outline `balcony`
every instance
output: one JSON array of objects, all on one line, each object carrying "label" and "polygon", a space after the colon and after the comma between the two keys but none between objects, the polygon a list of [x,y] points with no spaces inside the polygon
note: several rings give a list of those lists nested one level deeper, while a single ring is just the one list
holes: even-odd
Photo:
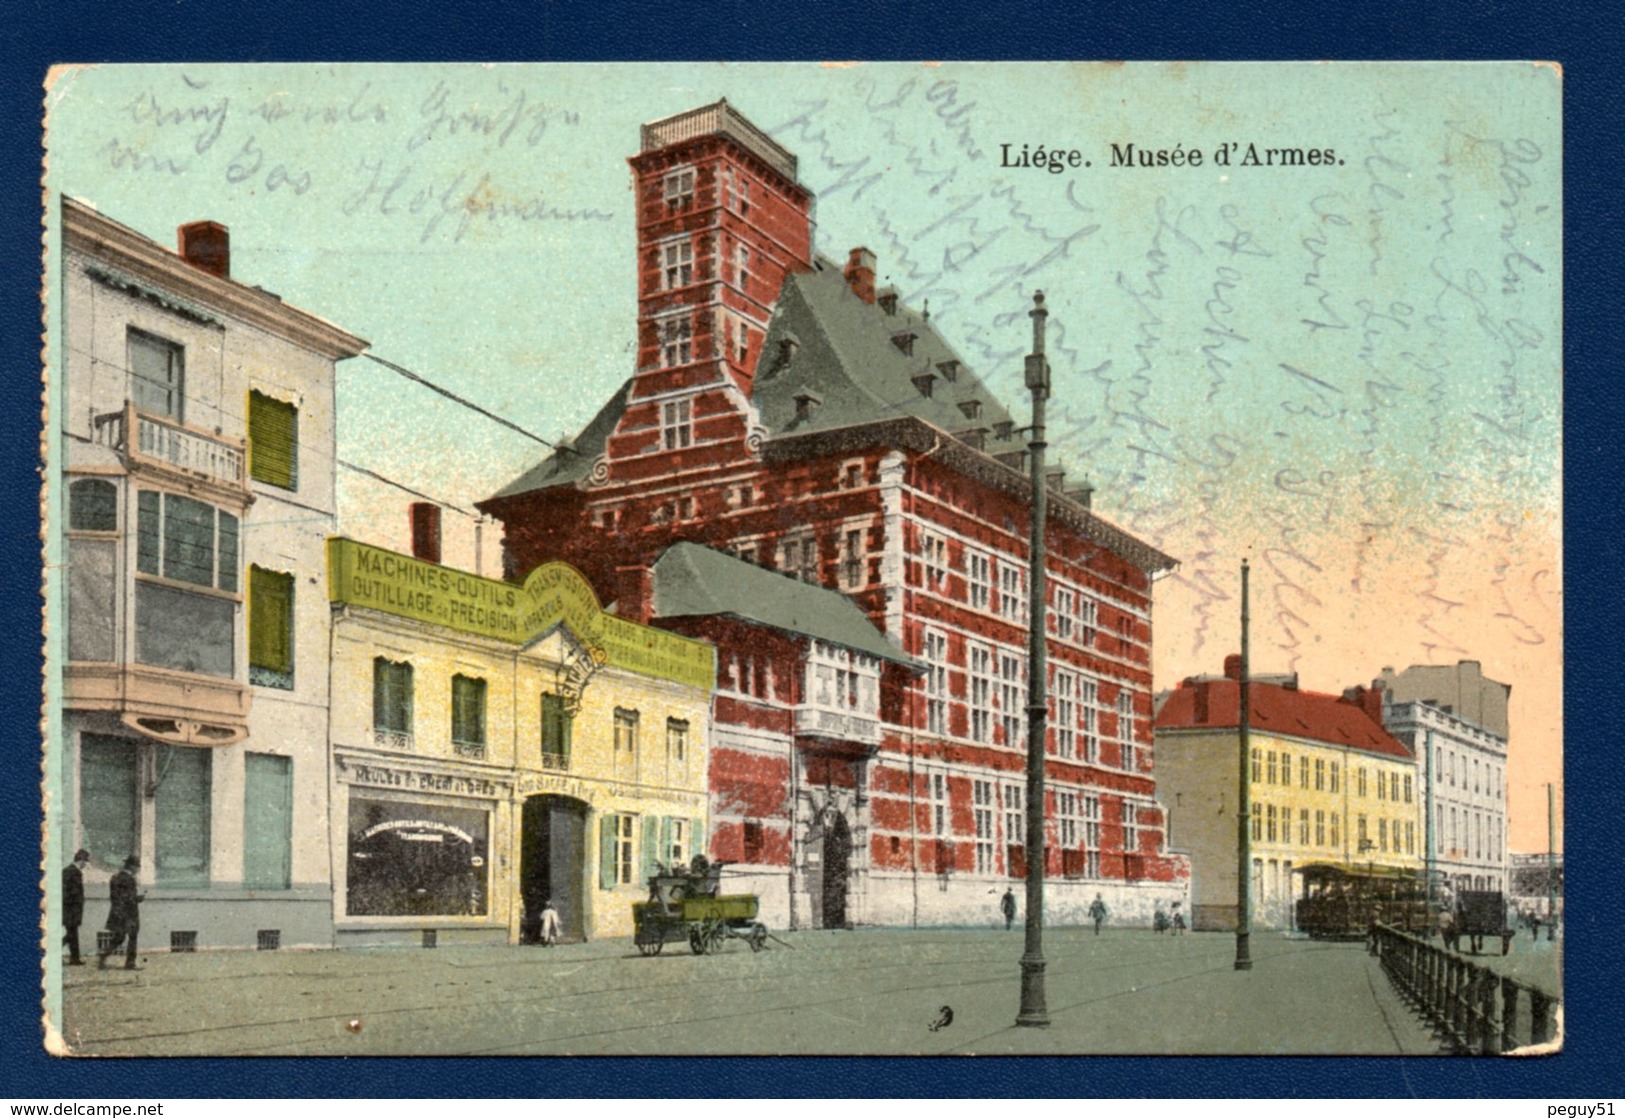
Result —
[{"label": "balcony", "polygon": [[797,177],[797,157],[779,144],[723,100],[643,125],[641,129],[641,149],[647,152],[706,135],[715,134],[727,135],[792,181]]},{"label": "balcony", "polygon": [[246,443],[191,427],[176,420],[137,411],[131,402],[122,411],[103,414],[93,419],[92,441],[121,453],[132,467],[145,466],[178,473],[239,492],[247,491]]},{"label": "balcony", "polygon": [[69,662],[64,669],[64,707],[71,709],[117,712],[124,724],[142,735],[178,744],[216,746],[236,744],[247,736],[251,695],[246,687],[232,680],[140,664]]},{"label": "balcony", "polygon": [[798,736],[850,743],[870,747],[878,746],[881,739],[881,725],[878,717],[838,711],[801,704],[795,711],[794,730]]}]

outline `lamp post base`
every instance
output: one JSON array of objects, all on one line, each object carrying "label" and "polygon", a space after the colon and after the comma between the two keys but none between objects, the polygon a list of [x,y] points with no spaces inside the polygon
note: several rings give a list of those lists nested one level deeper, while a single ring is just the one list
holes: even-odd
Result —
[{"label": "lamp post base", "polygon": [[1020,1027],[1047,1028],[1050,1024],[1045,995],[1044,976],[1046,964],[1043,958],[1024,955],[1020,963],[1021,975],[1020,1010],[1015,1024]]},{"label": "lamp post base", "polygon": [[1237,933],[1236,956],[1234,962],[1234,969],[1240,971],[1251,970],[1253,965],[1250,956],[1249,933]]}]

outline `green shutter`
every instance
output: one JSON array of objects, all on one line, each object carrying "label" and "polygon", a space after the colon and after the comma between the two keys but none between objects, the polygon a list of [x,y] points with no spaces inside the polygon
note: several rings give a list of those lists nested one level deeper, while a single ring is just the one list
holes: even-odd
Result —
[{"label": "green shutter", "polygon": [[157,786],[154,799],[156,862],[156,878],[161,885],[185,888],[207,888],[210,878],[210,835],[211,751],[207,748],[160,745],[156,746]]},{"label": "green shutter", "polygon": [[253,479],[290,490],[297,489],[297,408],[290,404],[251,390],[249,401],[249,449],[250,473]]},{"label": "green shutter", "polygon": [[639,860],[640,872],[639,883],[644,882],[655,873],[654,865],[658,859],[661,833],[661,820],[657,817],[645,814],[642,818],[642,839]]},{"label": "green shutter", "polygon": [[601,889],[610,890],[616,887],[616,825],[618,817],[612,813],[600,816],[600,840],[599,879]]},{"label": "green shutter", "polygon": [[703,819],[695,818],[690,821],[690,833],[691,854],[706,854],[705,835],[705,824]]},{"label": "green shutter", "polygon": [[259,753],[246,753],[245,758],[244,849],[243,884],[249,889],[288,889],[291,885],[292,798],[291,758]]},{"label": "green shutter", "polygon": [[291,674],[293,669],[292,628],[293,604],[293,575],[267,571],[255,566],[250,568],[249,593],[250,666],[282,674]]}]

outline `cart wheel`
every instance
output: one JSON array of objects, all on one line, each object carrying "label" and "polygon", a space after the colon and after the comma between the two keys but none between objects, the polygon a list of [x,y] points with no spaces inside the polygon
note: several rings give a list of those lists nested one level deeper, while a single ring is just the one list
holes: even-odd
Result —
[{"label": "cart wheel", "polygon": [[659,955],[663,948],[663,940],[658,939],[649,943],[639,942],[637,945],[640,954],[646,957],[650,957]]},{"label": "cart wheel", "polygon": [[712,954],[721,953],[724,948],[724,944],[727,933],[724,925],[719,921],[710,931],[707,940],[707,951]]},{"label": "cart wheel", "polygon": [[766,946],[769,932],[763,923],[757,922],[752,927],[748,935],[747,940],[753,953],[763,950]]},{"label": "cart wheel", "polygon": [[706,954],[707,940],[699,925],[694,925],[689,928],[689,943],[693,954],[702,955]]}]

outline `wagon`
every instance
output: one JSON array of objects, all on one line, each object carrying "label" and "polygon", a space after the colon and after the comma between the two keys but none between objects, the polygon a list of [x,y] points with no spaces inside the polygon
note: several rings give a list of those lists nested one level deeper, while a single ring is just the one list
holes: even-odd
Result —
[{"label": "wagon", "polygon": [[711,864],[697,856],[691,869],[657,873],[649,878],[649,900],[633,904],[635,946],[645,956],[659,955],[666,943],[687,941],[694,955],[719,953],[728,939],[743,939],[754,952],[764,949],[769,936],[766,926],[757,920],[759,901],[754,894],[720,894],[723,863]]}]

